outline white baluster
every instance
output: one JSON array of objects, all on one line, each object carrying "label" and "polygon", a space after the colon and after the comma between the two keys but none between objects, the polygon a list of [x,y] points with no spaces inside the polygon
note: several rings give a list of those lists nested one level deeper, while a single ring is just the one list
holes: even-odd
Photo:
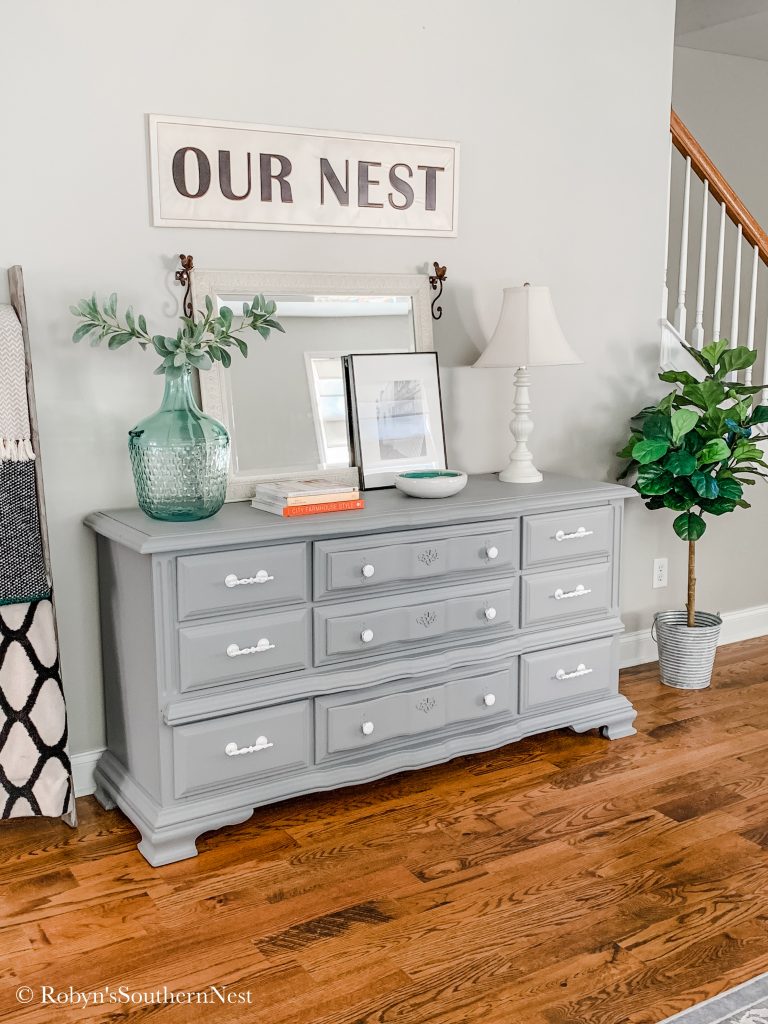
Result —
[{"label": "white baluster", "polygon": [[675,317],[675,325],[681,336],[685,337],[686,325],[686,286],[689,224],[690,191],[691,161],[690,157],[686,157],[686,164],[683,207],[678,285],[678,299]]},{"label": "white baluster", "polygon": [[717,260],[713,325],[713,332],[712,341],[720,340],[721,332],[722,296],[723,276],[726,209],[726,204],[722,201],[720,211],[720,217]]},{"label": "white baluster", "polygon": [[696,348],[701,349],[704,343],[704,330],[703,326],[706,259],[709,182],[705,180],[704,185],[701,225],[701,232],[698,271],[696,313],[695,325],[692,334],[692,343]]},{"label": "white baluster", "polygon": [[670,135],[667,183],[668,184],[666,210],[664,250],[664,271],[662,297],[662,305],[661,316],[662,320],[667,320],[669,315],[668,302],[668,273],[669,251],[670,211],[671,187],[672,161],[673,143]]},{"label": "white baluster", "polygon": [[[743,234],[742,224],[739,224],[737,228],[736,251],[736,259],[734,271],[733,300],[729,346],[732,350],[738,345],[739,328],[740,298],[741,272],[741,258]],[[737,380],[737,374],[733,371],[726,379],[731,382]]]},{"label": "white baluster", "polygon": [[[753,255],[749,306],[748,325],[748,330],[746,344],[750,351],[754,350],[755,325],[759,251],[758,246],[754,244],[753,249]],[[752,381],[752,367],[747,367],[744,376],[745,384],[751,385]]]},{"label": "white baluster", "polygon": [[[759,404],[768,405],[768,325],[766,331],[766,339],[764,347],[764,363],[763,378],[765,385],[760,395],[760,399]],[[760,433],[765,432],[765,426],[763,425]]]}]

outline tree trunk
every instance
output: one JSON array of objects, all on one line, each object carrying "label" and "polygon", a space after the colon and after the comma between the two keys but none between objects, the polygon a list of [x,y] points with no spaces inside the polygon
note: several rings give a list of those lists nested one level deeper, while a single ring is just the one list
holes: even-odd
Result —
[{"label": "tree trunk", "polygon": [[695,565],[695,541],[689,541],[688,564],[688,577],[687,624],[690,627],[695,626],[695,592],[696,588]]}]

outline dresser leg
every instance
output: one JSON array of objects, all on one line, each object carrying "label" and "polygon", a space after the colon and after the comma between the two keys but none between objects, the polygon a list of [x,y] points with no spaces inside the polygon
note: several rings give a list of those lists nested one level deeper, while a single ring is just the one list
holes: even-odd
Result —
[{"label": "dresser leg", "polygon": [[103,787],[97,782],[93,795],[102,808],[107,811],[112,810],[116,808],[116,803]]},{"label": "dresser leg", "polygon": [[599,728],[601,735],[609,740],[615,740],[637,734],[633,724],[637,713],[630,703],[625,698],[621,697],[622,707],[612,713],[608,712],[606,716],[571,724],[569,727],[573,732],[582,733],[589,731],[594,728]]},{"label": "dresser leg", "polygon": [[637,734],[633,724],[635,713],[622,720],[615,721],[607,725],[602,726],[600,730],[602,736],[610,740],[614,740]]},{"label": "dresser leg", "polygon": [[196,840],[201,831],[196,827],[193,832],[186,834],[177,832],[167,837],[161,837],[142,834],[142,839],[137,848],[151,866],[158,867],[197,856]]}]

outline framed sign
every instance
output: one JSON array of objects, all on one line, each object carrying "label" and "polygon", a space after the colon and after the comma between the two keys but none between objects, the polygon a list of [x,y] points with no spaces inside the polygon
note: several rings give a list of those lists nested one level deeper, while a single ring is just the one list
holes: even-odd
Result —
[{"label": "framed sign", "polygon": [[393,234],[427,236],[456,236],[457,230],[459,143],[266,126],[159,115],[149,115],[153,223],[157,226],[172,226]]}]

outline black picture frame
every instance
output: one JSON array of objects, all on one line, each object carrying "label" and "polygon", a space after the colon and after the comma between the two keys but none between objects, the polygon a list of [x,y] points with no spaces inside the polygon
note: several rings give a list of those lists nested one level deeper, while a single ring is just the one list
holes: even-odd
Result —
[{"label": "black picture frame", "polygon": [[[447,454],[442,396],[438,357],[436,352],[386,352],[382,353],[353,353],[342,357],[344,389],[347,418],[347,430],[351,465],[358,469],[361,490],[378,490],[394,487],[394,476],[401,472],[423,469],[447,469]],[[401,361],[421,360],[422,364],[425,359],[434,362],[434,382],[437,410],[436,420],[440,436],[435,446],[439,456],[433,465],[422,457],[413,457],[411,466],[407,456],[403,456],[396,468],[388,470],[379,465],[376,469],[366,457],[366,445],[360,429],[360,407],[357,378],[362,360]],[[395,377],[387,378],[382,372],[382,386]],[[424,380],[423,372],[414,375],[414,379]],[[393,478],[385,482],[374,482],[389,476]]]}]

